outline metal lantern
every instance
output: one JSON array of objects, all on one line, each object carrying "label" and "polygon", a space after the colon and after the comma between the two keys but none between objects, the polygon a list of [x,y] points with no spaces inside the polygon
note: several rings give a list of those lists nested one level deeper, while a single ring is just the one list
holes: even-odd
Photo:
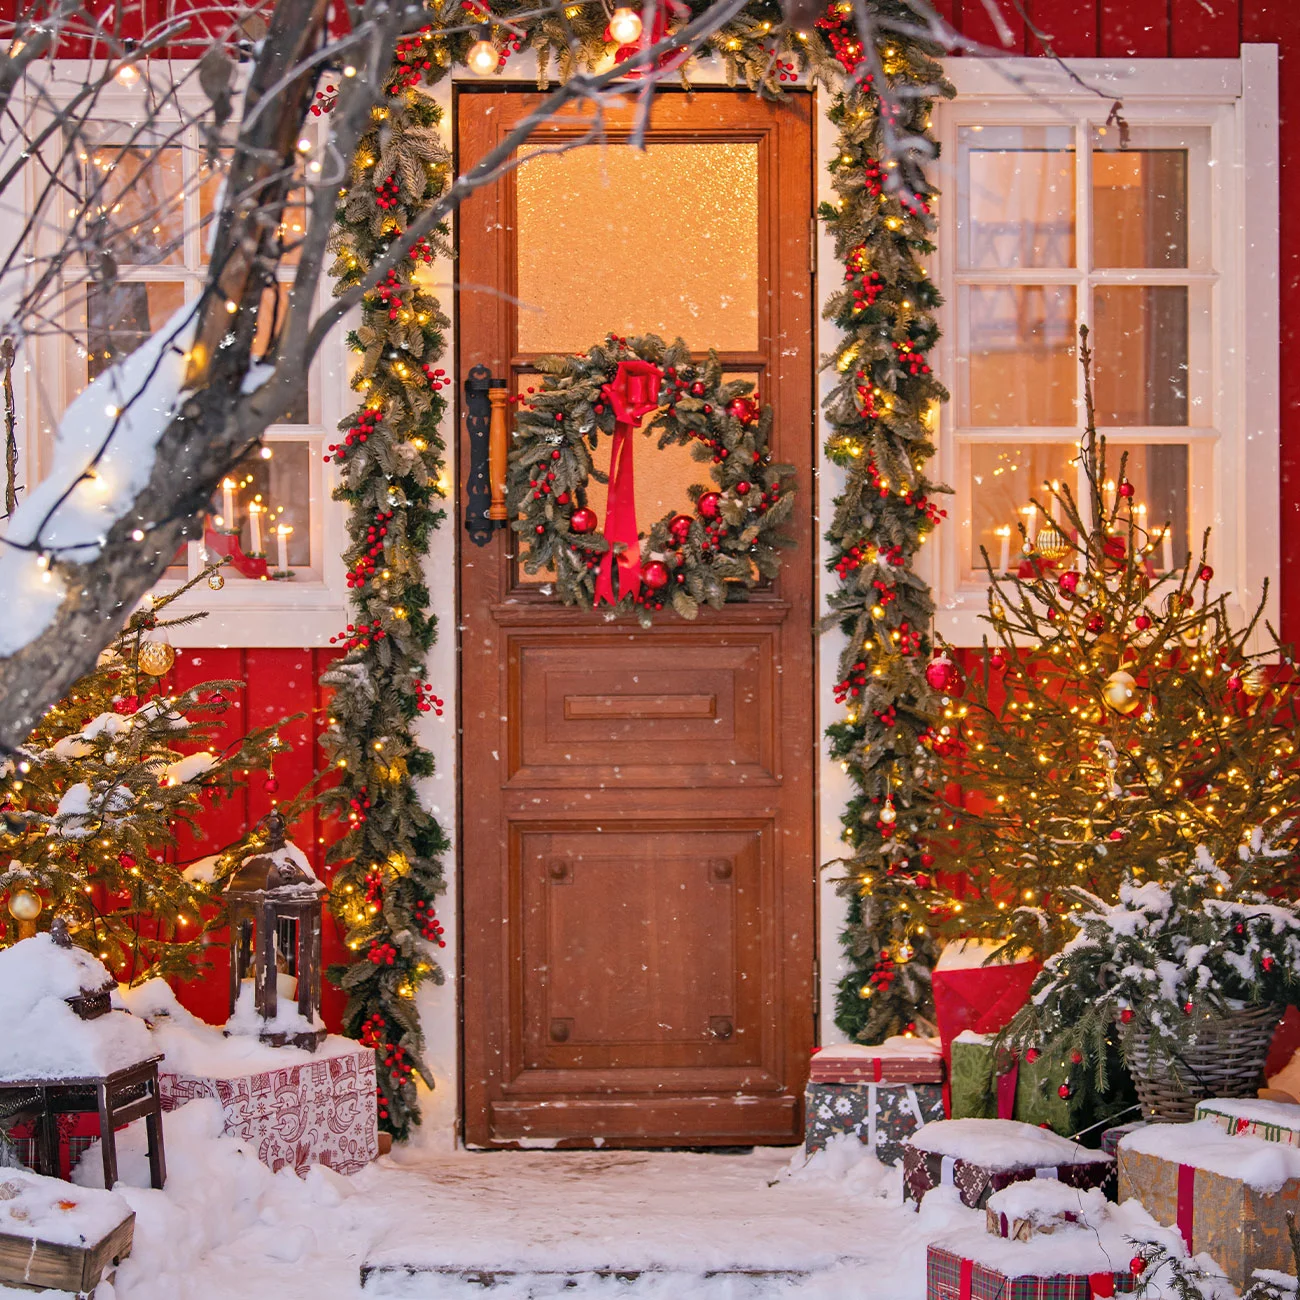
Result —
[{"label": "metal lantern", "polygon": [[[258,1037],[275,1046],[292,1045],[314,1051],[327,1035],[319,1020],[321,988],[321,901],[326,889],[306,867],[293,859],[302,855],[286,843],[284,819],[275,811],[266,820],[268,842],[265,849],[243,860],[232,875],[225,890],[229,919],[230,949],[230,1010],[233,1017],[245,982],[252,971],[255,1011],[264,1023]],[[279,1026],[280,976],[296,977],[299,1025]]]}]

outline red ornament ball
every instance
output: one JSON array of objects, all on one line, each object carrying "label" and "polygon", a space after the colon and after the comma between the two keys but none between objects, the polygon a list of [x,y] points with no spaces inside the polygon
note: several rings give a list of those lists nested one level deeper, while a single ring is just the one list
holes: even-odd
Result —
[{"label": "red ornament ball", "polygon": [[1127,499],[1132,498],[1136,492],[1134,486],[1129,480],[1124,480],[1120,483],[1118,491],[1121,497]]},{"label": "red ornament ball", "polygon": [[1068,570],[1062,573],[1058,581],[1058,587],[1064,593],[1072,595],[1075,593],[1079,582],[1080,576],[1076,570]]},{"label": "red ornament ball", "polygon": [[1134,1255],[1129,1262],[1129,1272],[1136,1275],[1144,1273],[1146,1265],[1141,1256]]},{"label": "red ornament ball", "polygon": [[743,496],[748,494],[751,486],[748,481],[742,481],[737,483],[735,489],[738,494]]},{"label": "red ornament ball", "polygon": [[1262,969],[1266,972],[1270,972],[1274,964],[1274,958],[1269,954],[1264,954],[1261,960]]},{"label": "red ornament ball", "polygon": [[1121,1010],[1120,1017],[1122,1023],[1127,1024],[1131,1022],[1134,1017],[1134,1013],[1132,1009],[1126,1007]]},{"label": "red ornament ball", "polygon": [[1140,631],[1144,631],[1150,628],[1152,621],[1148,615],[1144,614],[1139,614],[1134,620],[1136,628]]},{"label": "red ornament ball", "polygon": [[642,566],[641,572],[642,580],[647,587],[653,590],[659,590],[666,586],[669,580],[669,574],[666,566],[661,561],[653,560]]},{"label": "red ornament ball", "polygon": [[1190,1016],[1193,1012],[1194,1004],[1189,1000],[1183,1005],[1183,1010],[1186,1015]]},{"label": "red ornament ball", "polygon": [[570,519],[570,527],[575,533],[584,534],[594,532],[598,522],[595,512],[584,506],[574,511]]},{"label": "red ornament ball", "polygon": [[1029,1047],[1025,1052],[1025,1057],[1026,1061],[1032,1064],[1037,1060],[1040,1054],[1037,1048]]},{"label": "red ornament ball", "polygon": [[693,396],[702,397],[706,391],[703,382],[699,381],[694,381],[690,387],[690,391]]},{"label": "red ornament ball", "polygon": [[933,689],[947,695],[958,695],[964,685],[960,671],[952,659],[945,654],[941,654],[927,665],[925,672],[927,681]]},{"label": "red ornament ball", "polygon": [[1086,627],[1089,632],[1094,634],[1098,634],[1102,632],[1105,625],[1103,617],[1098,613],[1093,613],[1087,620]]},{"label": "red ornament ball", "polygon": [[1062,1083],[1058,1089],[1058,1096],[1064,1099],[1068,1099],[1072,1093],[1068,1083]]},{"label": "red ornament ball", "polygon": [[693,521],[690,516],[683,514],[678,514],[671,519],[668,526],[669,533],[678,540],[685,540],[689,533]]},{"label": "red ornament ball", "polygon": [[989,661],[990,667],[996,670],[1000,670],[1004,668],[1006,664],[1006,659],[1000,650],[995,650],[990,657]]},{"label": "red ornament ball", "polygon": [[1233,674],[1227,681],[1227,685],[1230,690],[1240,690],[1242,686],[1242,679],[1239,675]]},{"label": "red ornament ball", "polygon": [[708,492],[701,495],[697,504],[700,515],[706,519],[716,518],[719,512],[720,502],[720,495],[716,492]]},{"label": "red ornament ball", "polygon": [[269,792],[274,793],[279,789],[278,780],[272,776],[268,776],[264,783],[264,789]]},{"label": "red ornament ball", "polygon": [[1076,1050],[1071,1053],[1071,1063],[1078,1064],[1082,1063],[1083,1059],[1082,1053]]},{"label": "red ornament ball", "polygon": [[755,399],[747,397],[738,397],[728,404],[728,413],[744,424],[750,424],[757,419],[759,412],[759,406]]},{"label": "red ornament ball", "polygon": [[1207,583],[1214,577],[1214,569],[1208,564],[1201,567],[1199,573],[1199,577],[1202,582]]}]

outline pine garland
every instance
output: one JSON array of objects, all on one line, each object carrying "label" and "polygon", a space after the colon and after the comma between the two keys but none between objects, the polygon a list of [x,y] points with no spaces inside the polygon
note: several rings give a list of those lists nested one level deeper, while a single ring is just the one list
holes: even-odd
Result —
[{"label": "pine garland", "polygon": [[[933,451],[927,425],[932,405],[946,396],[923,359],[938,337],[931,313],[939,299],[917,260],[931,251],[929,194],[918,162],[887,176],[881,169],[886,129],[930,142],[924,86],[945,85],[931,51],[897,35],[876,54],[897,95],[897,119],[887,124],[861,64],[849,5],[833,5],[812,32],[790,30],[774,0],[755,0],[702,47],[721,62],[728,82],[773,98],[802,74],[837,90],[830,114],[841,135],[834,176],[839,202],[824,209],[848,278],[826,309],[847,336],[832,358],[844,377],[827,401],[830,458],[850,471],[829,534],[841,580],[830,619],[849,636],[843,671],[848,713],[828,730],[832,755],[846,764],[860,790],[845,813],[852,917],[844,938],[856,970],[844,983],[839,1024],[855,1036],[875,1037],[928,1015],[930,939],[917,926],[916,865],[928,863],[925,748],[938,702],[922,675],[933,603],[911,560],[941,515],[923,468]],[[348,341],[364,360],[353,384],[363,397],[329,456],[343,468],[338,498],[350,504],[348,552],[354,621],[338,638],[347,652],[322,678],[335,692],[326,743],[340,781],[325,797],[349,828],[330,856],[339,865],[330,896],[356,963],[330,972],[349,993],[344,1028],[378,1050],[381,1123],[400,1138],[419,1120],[413,1074],[430,1081],[413,997],[422,980],[443,978],[433,954],[441,933],[433,906],[445,885],[439,858],[448,840],[417,800],[413,782],[432,773],[433,757],[415,742],[413,725],[419,711],[440,705],[420,678],[435,632],[421,570],[430,532],[440,522],[444,369],[441,308],[415,281],[416,264],[447,252],[435,238],[365,299],[362,325]],[[443,0],[426,27],[400,40],[373,129],[361,143],[338,213],[335,273],[342,289],[358,282],[400,229],[445,191],[450,164],[436,132],[440,112],[420,89],[440,82],[478,39],[470,23],[489,20],[502,67],[525,45],[538,53],[538,85],[593,68],[611,53],[603,9],[576,4],[542,18],[514,19],[531,1],[485,7],[479,0]],[[879,16],[904,22],[914,16],[894,0],[868,0]],[[880,986],[896,959],[901,975],[869,1007],[860,990]],[[674,26],[704,11],[708,0],[676,5]],[[881,819],[884,808],[901,809],[896,826]]]}]

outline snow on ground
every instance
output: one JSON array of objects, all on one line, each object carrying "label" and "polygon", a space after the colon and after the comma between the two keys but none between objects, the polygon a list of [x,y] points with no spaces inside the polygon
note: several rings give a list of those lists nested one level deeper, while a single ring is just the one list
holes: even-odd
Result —
[{"label": "snow on ground", "polygon": [[[879,1165],[854,1138],[840,1139],[810,1160],[787,1149],[760,1149],[741,1155],[664,1152],[446,1152],[400,1149],[350,1179],[316,1167],[301,1181],[288,1169],[272,1175],[247,1146],[220,1134],[220,1108],[204,1099],[166,1116],[168,1183],[162,1192],[150,1190],[142,1132],[118,1135],[124,1182],[117,1189],[137,1213],[135,1248],[112,1284],[100,1286],[97,1300],[236,1300],[273,1295],[278,1300],[462,1300],[486,1296],[498,1300],[788,1300],[924,1300],[926,1242],[941,1234],[982,1228],[985,1214],[961,1207],[951,1187],[931,1192],[919,1212],[902,1208],[900,1171]],[[472,1270],[531,1269],[532,1278],[505,1278],[488,1288],[458,1276],[379,1274],[362,1290],[359,1269],[365,1260],[435,1264]],[[77,1169],[77,1181],[91,1186],[102,1166],[93,1146]],[[634,1280],[597,1276],[594,1271],[653,1269]],[[746,1268],[773,1271],[777,1276],[744,1276]],[[6,1300],[28,1294],[0,1289]]]}]

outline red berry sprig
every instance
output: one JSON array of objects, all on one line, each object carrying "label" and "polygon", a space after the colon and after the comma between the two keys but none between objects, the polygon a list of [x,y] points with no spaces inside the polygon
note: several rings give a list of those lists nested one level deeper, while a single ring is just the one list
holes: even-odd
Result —
[{"label": "red berry sprig", "polygon": [[362,1026],[359,1038],[361,1044],[372,1049],[379,1049],[382,1045],[387,1025],[382,1015],[376,1012],[367,1018]]},{"label": "red berry sprig", "polygon": [[893,345],[899,365],[904,368],[913,376],[923,375],[932,373],[924,358],[924,354],[918,351],[910,341],[895,341]]},{"label": "red berry sprig", "polygon": [[437,717],[443,716],[445,701],[434,693],[431,683],[417,679],[412,683],[416,698],[417,709],[422,712],[434,712]]},{"label": "red berry sprig", "polygon": [[330,644],[341,643],[346,652],[358,648],[365,650],[370,648],[371,643],[381,640],[387,635],[379,620],[375,619],[370,624],[348,624],[345,630],[330,637]]},{"label": "red berry sprig", "polygon": [[413,1072],[413,1066],[406,1056],[405,1049],[399,1044],[391,1044],[388,1048],[383,1059],[384,1063],[397,1086],[401,1087],[409,1083]]},{"label": "red berry sprig", "polygon": [[332,84],[327,84],[324,90],[315,93],[310,109],[312,115],[318,117],[331,111],[337,103],[337,87]]},{"label": "red berry sprig", "polygon": [[343,463],[350,451],[367,442],[369,438],[377,432],[377,427],[383,420],[383,411],[367,406],[359,412],[354,423],[347,433],[342,444],[330,444],[324,459],[325,463]]},{"label": "red berry sprig", "polygon": [[844,703],[848,697],[855,698],[859,697],[866,684],[868,666],[865,661],[859,660],[852,667],[844,680],[835,684],[834,689],[836,703]]},{"label": "red berry sprig", "polygon": [[400,206],[400,186],[394,175],[390,175],[373,188],[376,196],[376,205],[382,210],[389,210]]},{"label": "red berry sprig", "polygon": [[421,934],[428,941],[434,942],[440,947],[445,947],[446,943],[442,936],[444,932],[444,928],[438,919],[434,907],[423,900],[417,900],[414,911],[415,918]]},{"label": "red berry sprig", "polygon": [[384,878],[382,873],[377,869],[373,869],[364,876],[365,896],[367,903],[376,904],[382,901]]},{"label": "red berry sprig", "polygon": [[397,954],[396,948],[391,943],[376,941],[372,941],[371,945],[367,954],[367,959],[373,964],[379,966],[394,966]]}]

